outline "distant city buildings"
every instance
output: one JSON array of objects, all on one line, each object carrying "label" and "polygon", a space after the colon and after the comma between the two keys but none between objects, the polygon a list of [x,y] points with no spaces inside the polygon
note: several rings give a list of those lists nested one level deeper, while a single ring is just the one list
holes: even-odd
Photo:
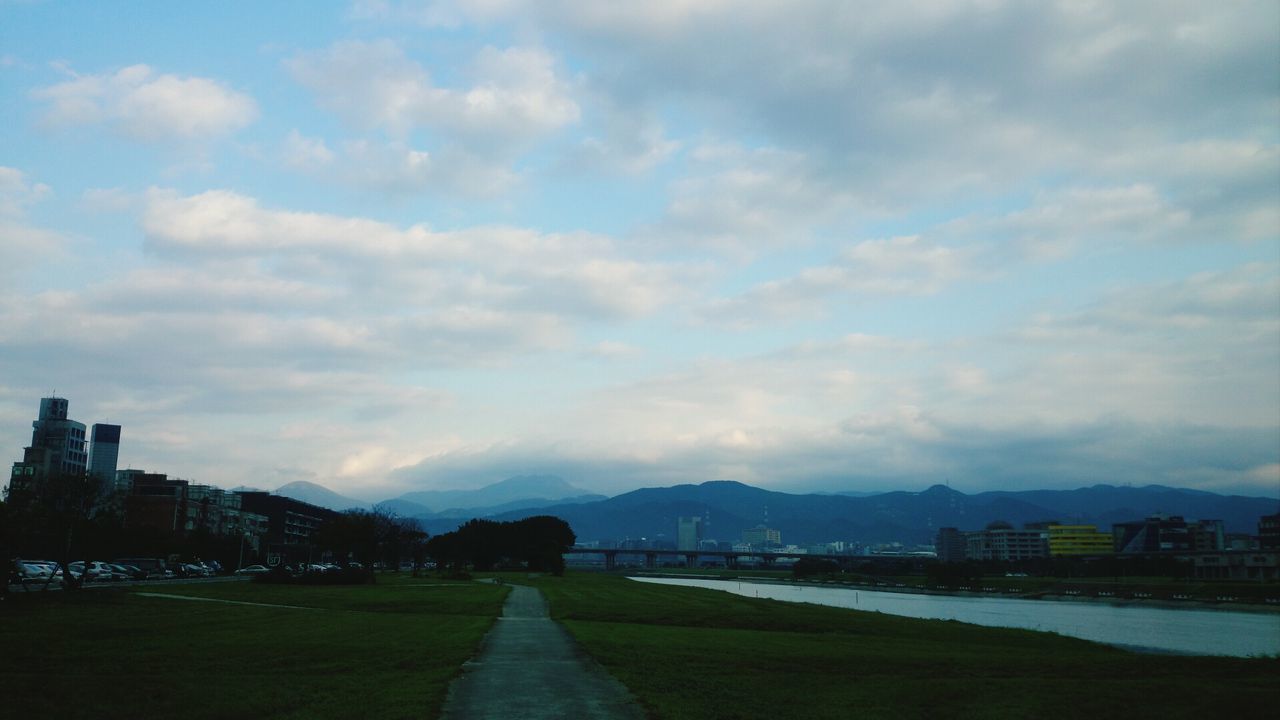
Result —
[{"label": "distant city buildings", "polygon": [[1169,552],[1176,551],[1189,552],[1222,550],[1224,546],[1223,524],[1221,520],[1187,520],[1182,517],[1157,514],[1138,521],[1115,523],[1112,529],[1115,552],[1123,554]]},{"label": "distant city buildings", "polygon": [[742,542],[747,545],[755,549],[776,547],[781,545],[781,534],[779,530],[766,527],[762,524],[750,529],[742,531]]},{"label": "distant city buildings", "polygon": [[1008,523],[997,521],[990,524],[984,530],[966,533],[966,558],[972,560],[1015,561],[1048,557],[1048,531],[1037,528],[1017,530]]},{"label": "distant city buildings", "polygon": [[703,524],[703,518],[699,516],[679,517],[677,521],[677,550],[699,550],[701,546]]}]

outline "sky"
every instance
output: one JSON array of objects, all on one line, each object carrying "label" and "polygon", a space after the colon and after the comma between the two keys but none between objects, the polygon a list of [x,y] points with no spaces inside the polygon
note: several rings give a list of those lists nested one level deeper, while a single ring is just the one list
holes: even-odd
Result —
[{"label": "sky", "polygon": [[940,482],[965,492],[1153,483],[1245,495],[1280,496],[1280,5],[1274,2],[791,2],[652,0],[641,3],[512,0],[174,3],[0,2],[0,447],[20,461],[41,396],[68,397],[73,419],[123,425],[120,465],[221,486],[275,487],[302,479],[371,501],[417,490],[478,487],[517,474],[554,474],[595,493],[727,478],[787,492],[919,490]]}]

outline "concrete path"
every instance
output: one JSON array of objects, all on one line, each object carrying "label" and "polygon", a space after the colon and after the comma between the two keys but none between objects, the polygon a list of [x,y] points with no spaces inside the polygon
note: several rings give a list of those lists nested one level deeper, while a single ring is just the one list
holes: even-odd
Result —
[{"label": "concrete path", "polygon": [[451,684],[442,715],[445,720],[586,718],[640,720],[645,716],[625,688],[580,650],[564,628],[550,619],[545,601],[537,589],[525,586],[512,586],[501,617],[484,639],[479,654],[464,665],[462,675]]}]

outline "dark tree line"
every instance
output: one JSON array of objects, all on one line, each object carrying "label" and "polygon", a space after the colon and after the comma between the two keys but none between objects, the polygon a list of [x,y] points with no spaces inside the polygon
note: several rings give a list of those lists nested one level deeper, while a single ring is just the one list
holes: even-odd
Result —
[{"label": "dark tree line", "polygon": [[380,511],[349,510],[322,524],[312,539],[314,545],[333,554],[336,559],[345,561],[354,559],[369,568],[380,562],[390,569],[398,569],[402,562],[412,562],[416,574],[425,560],[425,548],[428,536],[416,519],[399,517],[393,514]]},{"label": "dark tree line", "polygon": [[513,522],[500,522],[475,518],[461,526],[455,531],[431,538],[426,545],[427,554],[436,561],[441,569],[463,572],[468,566],[483,572],[498,567],[519,567],[561,575],[564,571],[563,553],[576,542],[576,537],[570,526],[562,519],[551,516],[536,516]]}]

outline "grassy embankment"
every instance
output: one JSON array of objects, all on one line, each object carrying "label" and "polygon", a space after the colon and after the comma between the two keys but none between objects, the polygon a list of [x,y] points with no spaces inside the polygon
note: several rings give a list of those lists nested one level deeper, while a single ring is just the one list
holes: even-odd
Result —
[{"label": "grassy embankment", "polygon": [[1187,718],[1249,716],[1280,704],[1280,661],[1135,654],[1052,634],[981,627],[739,597],[714,591],[636,583],[619,576],[583,574],[530,580],[548,595],[554,618],[562,621],[585,649],[637,695],[652,715],[661,718],[778,718],[1047,717],[1138,717]]},{"label": "grassy embankment", "polygon": [[[449,683],[499,613],[507,590],[498,586],[382,576],[373,586],[274,586],[243,582],[98,590],[14,599],[0,604],[0,692],[6,717],[55,718],[171,717],[194,718],[409,718],[434,717],[442,703]],[[317,608],[308,610],[142,597],[136,591]]]}]

